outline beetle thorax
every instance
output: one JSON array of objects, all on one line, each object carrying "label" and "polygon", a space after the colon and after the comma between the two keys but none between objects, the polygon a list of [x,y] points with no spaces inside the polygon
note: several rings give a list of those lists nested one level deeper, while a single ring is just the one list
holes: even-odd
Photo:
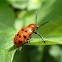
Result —
[{"label": "beetle thorax", "polygon": [[37,26],[36,24],[30,24],[28,27],[32,28],[32,30],[34,30],[38,27]]}]

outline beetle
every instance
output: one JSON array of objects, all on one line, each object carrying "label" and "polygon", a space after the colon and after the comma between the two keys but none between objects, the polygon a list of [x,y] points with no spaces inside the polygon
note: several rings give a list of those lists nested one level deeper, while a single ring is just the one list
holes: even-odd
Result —
[{"label": "beetle", "polygon": [[36,12],[36,24],[31,24],[22,28],[15,36],[14,40],[14,44],[17,46],[19,46],[23,45],[28,42],[31,41],[32,37],[31,37],[33,33],[34,33],[41,37],[41,38],[44,42],[45,43],[46,43],[42,36],[37,32],[34,31],[39,28],[41,26],[49,22],[50,22],[52,21],[48,21],[38,26],[37,23],[37,10]]}]

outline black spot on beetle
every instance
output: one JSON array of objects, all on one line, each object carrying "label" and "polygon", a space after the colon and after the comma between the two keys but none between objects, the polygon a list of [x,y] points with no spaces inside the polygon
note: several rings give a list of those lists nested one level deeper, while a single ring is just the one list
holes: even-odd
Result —
[{"label": "black spot on beetle", "polygon": [[19,35],[18,33],[17,36]]},{"label": "black spot on beetle", "polygon": [[26,33],[28,32],[26,31],[25,31]]},{"label": "black spot on beetle", "polygon": [[26,39],[27,37],[24,35],[23,37]]},{"label": "black spot on beetle", "polygon": [[31,34],[28,35],[31,36]]},{"label": "black spot on beetle", "polygon": [[23,42],[19,40],[19,43],[21,43]]},{"label": "black spot on beetle", "polygon": [[21,37],[20,35],[19,38]]},{"label": "black spot on beetle", "polygon": [[22,31],[24,30],[23,28]]}]

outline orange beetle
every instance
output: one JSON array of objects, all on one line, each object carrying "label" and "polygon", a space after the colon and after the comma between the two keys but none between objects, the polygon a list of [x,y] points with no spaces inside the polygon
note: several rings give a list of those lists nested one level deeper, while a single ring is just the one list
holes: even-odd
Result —
[{"label": "orange beetle", "polygon": [[[45,41],[41,35],[38,34],[40,33],[34,32],[35,30],[36,29],[45,24],[49,22],[50,22],[52,21],[48,21],[38,26],[37,23],[37,10],[36,12],[36,24],[31,24],[28,26],[23,27],[15,36],[14,40],[14,44],[17,46],[19,46],[23,45],[28,42],[31,41],[32,38],[31,37],[32,34],[34,33],[40,36],[44,42],[45,44]],[[29,38],[30,38],[30,39],[29,40]]]}]

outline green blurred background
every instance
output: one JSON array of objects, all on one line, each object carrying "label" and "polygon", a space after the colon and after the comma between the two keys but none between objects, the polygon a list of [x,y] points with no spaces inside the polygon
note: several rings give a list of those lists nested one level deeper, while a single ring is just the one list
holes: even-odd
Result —
[{"label": "green blurred background", "polygon": [[[41,27],[37,30],[35,30],[46,39],[48,40],[62,42],[62,0],[0,0],[0,40],[8,43],[5,43],[5,47],[4,44],[3,45],[1,41],[0,43],[3,47],[9,48],[11,44],[11,46],[14,45],[8,42],[6,41],[10,41],[13,42],[14,35],[24,26],[27,26],[32,23],[35,23],[35,19],[36,21],[35,16],[36,16],[35,13],[37,9],[37,19],[38,25],[47,21],[52,21],[52,22],[45,25]],[[15,53],[14,58],[12,62],[62,62],[62,45],[49,45],[45,46],[41,45],[25,45],[27,46],[23,46],[22,51],[21,49],[21,53],[18,49]],[[33,35],[33,41],[38,40],[40,39],[41,40],[38,36],[34,34]],[[9,44],[9,47],[6,46],[8,46],[7,44]]]}]

